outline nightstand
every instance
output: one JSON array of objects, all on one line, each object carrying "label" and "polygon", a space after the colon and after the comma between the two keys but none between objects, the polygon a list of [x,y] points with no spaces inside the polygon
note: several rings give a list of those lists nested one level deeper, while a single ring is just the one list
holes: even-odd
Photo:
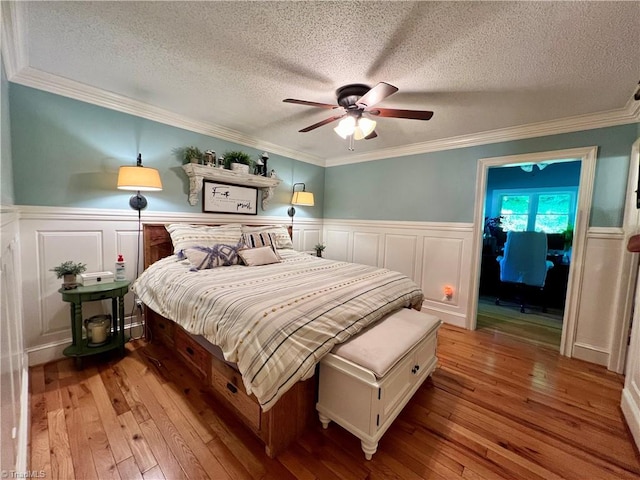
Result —
[{"label": "nightstand", "polygon": [[[82,357],[93,355],[116,349],[120,349],[120,354],[124,355],[125,348],[124,321],[124,297],[128,291],[129,281],[117,281],[103,284],[88,286],[79,286],[71,290],[59,289],[63,301],[70,303],[70,314],[72,333],[72,344],[63,350],[63,354],[75,358],[76,366],[80,368],[82,364]],[[112,313],[111,334],[107,343],[97,346],[88,346],[88,340],[82,336],[83,326],[82,306],[83,302],[87,302],[104,300],[110,298],[112,302]]]}]

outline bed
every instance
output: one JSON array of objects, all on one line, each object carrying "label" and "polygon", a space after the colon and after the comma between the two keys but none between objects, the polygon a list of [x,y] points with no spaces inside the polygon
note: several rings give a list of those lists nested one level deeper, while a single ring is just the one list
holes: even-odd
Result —
[{"label": "bed", "polygon": [[[201,377],[216,396],[228,405],[254,432],[264,443],[267,455],[275,456],[300,434],[315,417],[316,382],[314,376],[318,362],[337,345],[389,314],[402,308],[420,308],[424,296],[415,283],[400,273],[368,266],[323,259],[287,248],[275,249],[280,261],[257,266],[235,265],[197,269],[192,257],[179,256],[179,245],[174,245],[165,225],[144,224],[144,271],[131,287],[145,305],[147,323],[153,339],[168,344]],[[277,247],[278,240],[269,234],[270,241]],[[267,247],[260,244],[253,253]]]}]

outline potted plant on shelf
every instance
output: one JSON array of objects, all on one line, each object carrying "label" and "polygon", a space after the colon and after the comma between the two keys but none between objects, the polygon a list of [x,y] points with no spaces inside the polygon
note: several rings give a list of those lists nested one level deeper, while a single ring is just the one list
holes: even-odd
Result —
[{"label": "potted plant on shelf", "polygon": [[323,244],[321,243],[317,243],[314,248],[316,252],[317,257],[322,257],[322,253],[325,249],[327,247]]},{"label": "potted plant on shelf", "polygon": [[249,155],[243,152],[239,151],[229,151],[224,153],[225,168],[233,170],[242,173],[249,173],[249,168],[253,165],[253,161]]},{"label": "potted plant on shelf", "polygon": [[197,147],[190,146],[183,149],[183,157],[185,163],[193,163],[200,164],[203,157],[203,152]]},{"label": "potted plant on shelf", "polygon": [[64,262],[50,270],[56,273],[57,278],[63,278],[63,283],[62,285],[65,290],[76,288],[77,286],[76,276],[86,271],[86,265],[82,263],[76,263],[70,260]]}]

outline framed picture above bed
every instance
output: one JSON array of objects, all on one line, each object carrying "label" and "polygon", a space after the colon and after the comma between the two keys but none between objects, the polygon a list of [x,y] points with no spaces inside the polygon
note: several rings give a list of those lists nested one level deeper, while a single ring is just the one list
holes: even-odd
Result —
[{"label": "framed picture above bed", "polygon": [[208,213],[229,213],[236,214],[257,215],[257,208],[258,192],[257,188],[248,187],[233,185],[217,182],[207,180],[203,180],[203,212]]}]

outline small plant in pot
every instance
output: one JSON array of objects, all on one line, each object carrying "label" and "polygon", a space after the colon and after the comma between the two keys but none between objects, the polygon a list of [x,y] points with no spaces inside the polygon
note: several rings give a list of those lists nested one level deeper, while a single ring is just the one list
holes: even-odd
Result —
[{"label": "small plant in pot", "polygon": [[203,152],[197,147],[190,146],[183,149],[183,157],[185,163],[194,163],[199,164],[203,158]]},{"label": "small plant in pot", "polygon": [[323,244],[321,243],[317,243],[314,248],[316,252],[316,256],[318,257],[322,257],[322,253],[325,249],[327,247]]},{"label": "small plant in pot", "polygon": [[239,151],[229,151],[224,153],[225,168],[233,170],[238,171],[242,173],[249,173],[249,169],[253,166],[253,161],[250,156],[246,153]]},{"label": "small plant in pot", "polygon": [[76,276],[86,271],[86,265],[82,263],[76,263],[70,260],[64,262],[49,270],[56,273],[57,278],[63,278],[63,283],[62,285],[64,289],[72,289],[77,287]]}]

